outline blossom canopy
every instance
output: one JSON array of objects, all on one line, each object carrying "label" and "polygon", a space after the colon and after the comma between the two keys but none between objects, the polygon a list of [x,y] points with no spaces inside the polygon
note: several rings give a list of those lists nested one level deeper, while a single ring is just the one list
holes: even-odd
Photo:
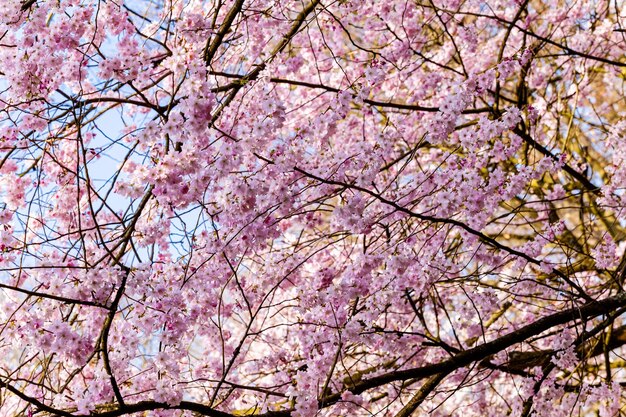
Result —
[{"label": "blossom canopy", "polygon": [[614,417],[624,414],[626,320],[626,220],[626,35],[624,1],[598,0],[5,0],[0,3],[0,416],[209,417],[416,416],[547,416],[594,415]]}]

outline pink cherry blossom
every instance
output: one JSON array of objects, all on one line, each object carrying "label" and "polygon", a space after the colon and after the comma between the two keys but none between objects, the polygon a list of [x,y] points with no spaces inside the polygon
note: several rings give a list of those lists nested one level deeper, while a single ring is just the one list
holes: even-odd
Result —
[{"label": "pink cherry blossom", "polygon": [[623,97],[625,24],[619,2],[461,1],[182,0],[165,2],[92,0],[4,0],[0,10],[0,416],[151,416],[168,417],[262,415],[266,417],[458,415],[470,416],[618,416],[626,403],[623,396],[625,343],[626,113]]}]

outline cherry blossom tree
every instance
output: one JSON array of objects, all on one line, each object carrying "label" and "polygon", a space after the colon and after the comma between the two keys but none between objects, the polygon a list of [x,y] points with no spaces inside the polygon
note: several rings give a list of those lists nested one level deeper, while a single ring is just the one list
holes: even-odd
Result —
[{"label": "cherry blossom tree", "polygon": [[439,416],[623,416],[626,355],[626,257],[626,56],[625,3],[614,0],[2,0],[0,10],[0,416],[154,416]]}]

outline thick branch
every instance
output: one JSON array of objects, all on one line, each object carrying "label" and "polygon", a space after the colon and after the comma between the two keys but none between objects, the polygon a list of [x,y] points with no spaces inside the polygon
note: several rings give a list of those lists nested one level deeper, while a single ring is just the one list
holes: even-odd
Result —
[{"label": "thick branch", "polygon": [[[482,360],[529,338],[537,335],[553,327],[565,324],[574,320],[586,320],[600,315],[609,313],[620,307],[626,306],[626,292],[621,294],[598,301],[588,303],[580,307],[576,307],[558,312],[538,320],[513,332],[481,345],[461,352],[449,359],[438,363],[415,368],[392,372],[365,380],[351,387],[347,387],[353,394],[359,394],[367,390],[397,381],[426,378],[437,374],[450,372],[469,365],[474,362]],[[337,393],[321,400],[321,403],[328,405],[340,400],[341,393]]]},{"label": "thick branch", "polygon": [[234,85],[232,90],[213,115],[209,124],[211,127],[219,117],[222,111],[227,107],[228,107],[239,91],[246,83],[257,78],[270,62],[290,43],[293,38],[300,30],[309,14],[312,13],[320,2],[320,0],[312,0],[298,15],[295,19],[289,31],[283,36],[281,40],[273,49],[270,53],[268,58],[243,77],[240,82]]},{"label": "thick branch", "polygon": [[222,42],[224,37],[229,30],[236,17],[241,11],[244,1],[245,0],[237,0],[226,16],[219,30],[216,34],[211,43],[208,40],[204,52],[204,60],[206,65],[210,65],[213,58]]}]

